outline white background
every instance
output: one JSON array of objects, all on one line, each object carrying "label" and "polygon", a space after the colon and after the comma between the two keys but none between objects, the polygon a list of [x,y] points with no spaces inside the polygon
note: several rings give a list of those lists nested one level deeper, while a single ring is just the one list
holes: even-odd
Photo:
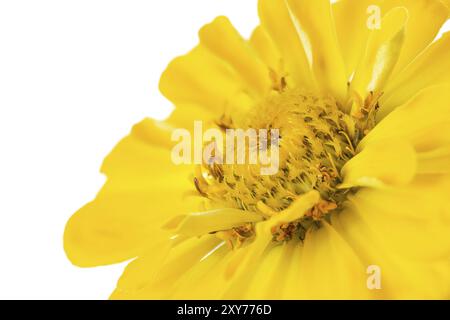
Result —
[{"label": "white background", "polygon": [[107,298],[114,288],[124,265],[89,269],[82,269],[72,266],[65,256],[62,246],[62,237],[65,223],[74,211],[93,198],[105,179],[99,172],[101,162],[115,144],[128,133],[132,125],[148,115],[161,118],[169,113],[171,106],[158,91],[158,77],[171,59],[190,50],[197,42],[197,30],[219,14],[226,14],[247,37],[257,23],[256,0],[201,0],[125,1],[105,0],[41,1],[0,0],[0,284],[0,298],[98,298]]},{"label": "white background", "polygon": [[172,58],[186,52],[196,44],[198,29],[218,15],[226,14],[245,37],[249,36],[257,21],[256,0],[165,0],[161,1],[113,0],[39,0],[0,0],[0,299],[99,299],[108,298],[125,264],[84,270],[73,266],[65,257],[62,246],[62,237],[65,223],[74,211],[93,198],[103,183],[104,177],[98,172],[101,162],[118,140],[128,133],[132,125],[148,115],[162,119],[170,112],[171,105],[158,92],[159,75]]}]

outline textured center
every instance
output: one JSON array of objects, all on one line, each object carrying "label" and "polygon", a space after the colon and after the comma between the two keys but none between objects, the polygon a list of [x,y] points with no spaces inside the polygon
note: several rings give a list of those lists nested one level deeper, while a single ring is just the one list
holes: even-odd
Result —
[{"label": "textured center", "polygon": [[[345,163],[354,156],[356,147],[364,133],[355,118],[343,112],[337,102],[332,98],[315,96],[295,90],[288,90],[281,93],[276,93],[252,111],[245,120],[245,128],[279,130],[279,171],[273,175],[260,175],[258,169],[258,165],[228,164],[206,164],[201,167],[195,179],[196,186],[200,193],[221,205],[258,213],[269,219],[273,215],[288,208],[295,200],[312,190],[319,191],[322,200],[300,219],[278,227],[272,230],[274,241],[285,241],[297,236],[303,240],[307,230],[314,226],[320,226],[321,219],[327,219],[332,211],[338,210],[350,190],[336,188],[343,181],[340,172]],[[253,235],[253,226],[250,224],[229,230],[240,242]]]}]

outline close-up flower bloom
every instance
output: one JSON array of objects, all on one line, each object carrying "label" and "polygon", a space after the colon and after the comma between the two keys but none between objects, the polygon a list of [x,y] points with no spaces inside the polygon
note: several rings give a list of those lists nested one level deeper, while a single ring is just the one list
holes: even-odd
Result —
[{"label": "close-up flower bloom", "polygon": [[[435,38],[449,16],[450,2],[443,0],[342,0],[332,3],[328,0],[258,0],[259,23],[248,40],[241,36],[226,17],[218,17],[199,31],[199,44],[188,53],[172,60],[160,78],[160,91],[176,107],[167,120],[158,121],[147,118],[134,126],[105,159],[101,169],[108,179],[95,199],[78,210],[67,223],[64,235],[64,248],[71,263],[81,267],[108,265],[130,260],[111,297],[115,299],[450,299],[450,86],[450,32]],[[214,127],[225,134],[227,129],[279,129],[279,156],[277,173],[261,175],[261,164],[201,162],[175,164],[172,160],[175,131],[181,127],[193,133],[195,121],[201,121],[205,130]]]}]

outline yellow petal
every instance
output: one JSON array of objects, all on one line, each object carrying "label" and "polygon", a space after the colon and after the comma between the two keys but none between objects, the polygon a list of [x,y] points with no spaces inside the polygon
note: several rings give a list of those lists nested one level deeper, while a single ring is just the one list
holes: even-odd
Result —
[{"label": "yellow petal", "polygon": [[408,21],[406,27],[407,32],[406,32],[404,44],[397,64],[393,73],[393,75],[402,73],[403,68],[409,64],[419,54],[434,40],[444,22],[446,21],[449,13],[447,7],[441,2],[437,0],[391,0],[385,2],[382,10],[388,10],[395,7],[405,7],[408,11]]},{"label": "yellow petal", "polygon": [[187,105],[191,104],[201,106],[220,116],[230,105],[234,97],[246,91],[246,86],[242,82],[237,74],[227,63],[216,56],[208,49],[201,44],[185,55],[174,59],[168,66],[161,77],[159,86],[162,93],[171,101],[176,105]]},{"label": "yellow petal", "polygon": [[379,13],[382,17],[392,9],[396,7],[404,7],[408,12],[408,19],[406,26],[405,40],[397,64],[392,72],[394,76],[398,74],[423,50],[432,42],[448,15],[448,9],[443,6],[442,2],[436,0],[432,1],[424,0],[392,0],[388,1],[376,0],[340,0],[333,4],[333,14],[336,24],[336,28],[347,69],[347,76],[349,76],[354,72],[361,57],[364,52],[369,34],[369,24],[373,22],[377,14],[377,7]]},{"label": "yellow petal", "polygon": [[384,243],[394,254],[408,259],[425,262],[438,261],[446,261],[450,255],[450,239],[447,234],[450,226],[444,218],[445,210],[450,204],[445,191],[441,188],[444,186],[448,188],[450,181],[428,181],[428,179],[419,178],[414,181],[413,186],[391,189],[367,189],[361,190],[355,195],[349,197],[350,202],[355,206],[369,226],[380,236],[380,243]]},{"label": "yellow petal", "polygon": [[200,209],[201,199],[181,199],[180,204],[171,204],[174,195],[181,191],[176,188],[160,187],[156,193],[157,185],[149,191],[140,190],[136,188],[128,192],[124,190],[115,193],[111,191],[104,191],[96,199],[79,210],[68,220],[64,235],[64,248],[70,260],[76,265],[85,267],[115,263],[130,259],[138,255],[156,240],[169,237],[168,233],[162,231],[162,225],[167,218],[195,208]]},{"label": "yellow petal", "polygon": [[[169,298],[181,278],[194,267],[196,267],[207,255],[215,250],[222,241],[210,235],[199,238],[191,238],[173,247],[168,251],[155,248],[155,252],[152,250],[147,251],[145,255],[133,261],[128,265],[118,283],[115,291],[112,295],[112,298],[121,299],[165,299]],[[185,299],[190,298],[186,294]]]},{"label": "yellow petal", "polygon": [[371,92],[375,92],[381,89],[391,74],[398,60],[404,40],[405,32],[405,27],[407,22],[408,14],[406,8],[395,8],[387,13],[383,18],[381,22],[381,29],[376,29],[371,31],[363,58],[360,60],[353,79],[351,83],[351,89],[356,92],[362,97],[366,97]]},{"label": "yellow petal", "polygon": [[358,148],[362,148],[369,143],[384,140],[389,140],[395,138],[408,140],[418,152],[426,152],[450,144],[450,131],[445,129],[450,125],[450,106],[448,102],[450,98],[450,84],[444,84],[427,88],[421,91],[405,104],[397,108],[379,123],[376,126],[360,143]]},{"label": "yellow petal", "polygon": [[[294,249],[299,248],[299,242],[293,243],[284,246],[277,246],[269,250],[259,259],[252,272],[245,274],[244,277],[227,279],[224,275],[226,271],[224,267],[229,263],[230,259],[240,256],[241,252],[247,249],[240,249],[237,251],[228,251],[225,246],[221,246],[215,251],[186,272],[180,280],[170,297],[177,299],[195,299],[199,298],[206,299],[256,299],[264,297],[274,299],[280,299],[284,292],[282,288],[283,284],[284,273],[290,266],[291,254]],[[230,286],[235,289],[230,291]]]},{"label": "yellow petal", "polygon": [[[413,219],[417,221],[427,219],[440,219],[445,222],[447,213],[445,209],[450,200],[445,195],[450,184],[450,176],[444,174],[440,175],[436,174],[431,175],[427,174],[419,174],[408,184],[404,186],[400,186],[388,187],[380,189],[365,189],[357,193],[357,198],[364,199],[367,203],[371,203],[375,206],[382,205],[388,209],[392,208],[390,214],[398,216],[398,218]],[[430,210],[432,205],[433,210]]]},{"label": "yellow petal", "polygon": [[162,165],[165,169],[179,168],[179,170],[190,170],[186,167],[175,167],[170,160],[170,150],[175,143],[171,139],[172,128],[168,124],[155,121],[147,118],[135,125],[128,136],[121,140],[117,145],[105,159],[100,170],[109,177],[120,176],[126,178],[130,178],[141,175],[148,177],[155,175],[161,176],[171,171],[160,170]]},{"label": "yellow petal", "polygon": [[320,90],[324,93],[332,94],[338,101],[344,102],[347,95],[347,80],[344,63],[342,59],[340,50],[331,13],[331,6],[329,0],[317,0],[313,1],[305,0],[287,0],[288,6],[292,14],[292,18],[296,27],[302,43],[309,63]]},{"label": "yellow petal", "polygon": [[450,145],[435,149],[431,151],[420,153],[418,155],[418,172],[422,174],[431,174],[450,173]]},{"label": "yellow petal", "polygon": [[440,0],[445,6],[446,4],[446,6],[449,10],[450,13],[450,0]]},{"label": "yellow petal", "polygon": [[[202,261],[187,271],[176,286],[175,293],[169,297],[179,299],[192,299],[201,298],[218,299],[222,298],[231,299],[303,299],[326,298],[330,299],[349,298],[365,298],[370,297],[370,292],[366,289],[365,268],[358,259],[347,244],[332,230],[315,230],[319,233],[315,236],[309,236],[308,252],[306,256],[309,260],[305,260],[303,253],[303,244],[298,240],[293,240],[285,244],[269,247],[258,259],[251,271],[240,276],[236,275],[227,282],[223,277],[223,267],[232,255],[236,255],[243,250],[228,252],[222,247]],[[227,286],[231,286],[223,297],[223,290]]]},{"label": "yellow petal", "polygon": [[300,196],[286,209],[277,214],[267,221],[263,223],[265,224],[268,231],[272,227],[277,225],[282,224],[288,223],[296,220],[302,218],[307,211],[320,201],[320,194],[316,190],[312,190]]},{"label": "yellow petal", "polygon": [[304,246],[302,256],[302,262],[299,269],[300,277],[300,282],[305,290],[303,298],[310,299],[367,299],[371,297],[371,291],[368,290],[366,284],[366,266],[364,266],[349,244],[327,223],[323,223],[321,229],[309,231],[304,241]]},{"label": "yellow petal", "polygon": [[234,28],[226,17],[221,16],[217,18],[211,23],[203,27],[199,32],[200,42],[217,56],[225,61],[235,69],[237,73],[243,80],[257,95],[264,96],[269,90],[271,86],[269,73],[268,69],[251,49],[249,46]]},{"label": "yellow petal", "polygon": [[416,173],[417,163],[416,154],[414,148],[407,142],[400,140],[385,140],[378,143],[370,144],[364,147],[362,151],[346,163],[342,169],[341,173],[345,179],[340,186],[342,188],[347,188],[355,186],[380,187],[387,185],[404,185],[411,181]]},{"label": "yellow petal", "polygon": [[225,287],[227,283],[223,275],[225,267],[229,258],[233,253],[225,243],[220,243],[214,250],[204,257],[195,265],[184,273],[177,282],[169,296],[170,299],[221,299]]},{"label": "yellow petal", "polygon": [[411,95],[427,87],[443,83],[450,82],[450,61],[448,54],[450,47],[450,33],[446,33],[437,41],[428,48],[405,69],[389,82],[385,93],[380,102],[380,108],[378,118],[381,119],[388,114],[398,106],[404,103],[411,98]]},{"label": "yellow petal", "polygon": [[248,284],[247,288],[243,288],[245,291],[245,299],[281,299],[285,297],[288,287],[295,288],[297,295],[301,290],[301,283],[293,283],[288,281],[287,273],[292,268],[295,272],[299,272],[300,260],[296,261],[294,259],[296,251],[301,250],[301,245],[300,241],[294,239],[287,243],[270,248],[261,259],[254,271],[251,283]]},{"label": "yellow petal", "polygon": [[195,121],[203,121],[203,125],[206,127],[214,123],[219,119],[222,114],[215,113],[208,109],[199,105],[193,104],[178,104],[170,115],[165,121],[170,124],[177,128],[183,128],[188,130],[192,129]]},{"label": "yellow petal", "polygon": [[192,213],[182,216],[182,220],[177,227],[177,228],[173,233],[185,236],[198,236],[222,230],[228,230],[234,227],[242,226],[246,223],[262,221],[262,216],[252,212],[228,208],[223,209],[217,209],[209,211],[198,212]]},{"label": "yellow petal", "polygon": [[224,277],[228,281],[223,294],[223,299],[242,299],[245,297],[249,283],[252,281],[254,275],[254,271],[261,262],[265,251],[270,249],[272,237],[271,233],[263,223],[258,223],[255,228],[256,235],[254,241],[246,247],[239,249],[230,259],[224,273]]},{"label": "yellow petal", "polygon": [[279,91],[283,90],[285,87],[290,85],[286,80],[287,75],[283,61],[283,60],[275,44],[268,34],[261,25],[253,30],[249,43],[258,55],[259,58],[264,62],[268,69],[272,84],[272,89]]},{"label": "yellow petal", "polygon": [[278,49],[283,59],[283,64],[286,68],[287,74],[287,81],[305,89],[314,90],[316,86],[314,79],[310,70],[308,61],[306,56],[298,34],[294,25],[287,7],[284,1],[263,0],[259,0],[258,3],[259,14],[261,25],[267,32],[270,36]]},{"label": "yellow petal", "polygon": [[104,161],[102,170],[109,178],[95,200],[85,206],[75,213],[67,223],[64,236],[64,246],[67,254],[73,263],[82,266],[91,266],[114,263],[132,258],[137,255],[159,238],[169,236],[161,230],[162,224],[170,217],[191,211],[200,210],[204,199],[200,197],[186,196],[196,188],[189,179],[190,170],[189,166],[176,166],[170,160],[170,151],[162,141],[163,147],[152,145],[152,138],[159,136],[164,136],[166,132],[158,132],[157,127],[153,126],[149,120],[145,120],[133,128],[132,133],[121,141]]},{"label": "yellow petal", "polygon": [[[155,279],[161,267],[167,258],[173,245],[173,241],[166,239],[160,241],[156,241],[147,249],[143,255],[130,262],[125,269],[117,284],[116,288],[110,297],[110,299],[119,300],[124,300],[137,299],[136,295],[139,290],[146,287],[151,281]],[[155,291],[147,295],[146,299],[158,299],[160,292]]]},{"label": "yellow petal", "polygon": [[253,272],[264,258],[264,252],[271,249],[272,234],[271,229],[275,226],[293,221],[300,218],[320,200],[320,196],[318,192],[314,190],[301,196],[287,209],[278,213],[269,220],[257,223],[255,228],[256,238],[250,245],[241,250],[240,254],[232,258],[226,272],[226,278],[230,279],[230,283],[225,293],[225,298],[234,299],[240,299],[245,297],[246,291],[242,288],[252,281],[254,275]]},{"label": "yellow petal", "polygon": [[160,123],[149,119],[145,119],[134,126],[130,134],[117,144],[117,145],[105,159],[102,165],[101,170],[108,178],[100,194],[106,193],[110,191],[117,192],[122,190],[128,192],[134,189],[142,191],[152,191],[159,186],[168,188],[172,186],[177,190],[181,190],[185,193],[191,190],[195,190],[193,180],[191,176],[194,169],[194,165],[175,165],[171,159],[171,148],[177,143],[171,140],[172,127],[165,123]]},{"label": "yellow petal", "polygon": [[274,43],[266,31],[259,25],[252,33],[251,37],[249,42],[252,47],[257,53],[260,59],[272,70],[276,72],[280,72],[281,66],[281,57]]},{"label": "yellow petal", "polygon": [[[380,230],[370,224],[365,218],[369,215],[375,215],[379,212],[372,210],[367,211],[351,205],[347,210],[332,217],[332,225],[346,242],[350,243],[362,262],[365,268],[376,267],[380,272],[381,288],[370,290],[377,298],[386,299],[442,299],[448,297],[449,292],[448,283],[449,279],[448,262],[433,262],[429,261],[423,262],[405,259],[397,254],[396,250],[392,250],[392,243],[388,241],[383,241],[385,232],[398,232],[400,236],[403,229],[394,229],[389,225],[389,220],[385,221],[386,227]],[[368,281],[371,274],[367,274]]]},{"label": "yellow petal", "polygon": [[[282,291],[281,296],[284,299],[298,299],[305,296],[305,288],[302,284],[301,273],[301,263],[308,263],[302,259],[303,249],[304,248],[303,243],[299,241],[292,241],[294,247],[293,251],[289,260],[282,262],[285,269],[282,273],[284,277],[284,287],[279,291]],[[289,248],[286,248],[287,254],[289,254]]]},{"label": "yellow petal", "polygon": [[369,13],[373,12],[369,10],[371,6],[376,6],[380,7],[382,0],[341,0],[336,2],[332,6],[333,16],[335,21],[337,34],[343,58],[345,62],[347,79],[350,79],[356,68],[358,63],[362,56],[365,50],[369,31],[368,25],[370,17]]}]

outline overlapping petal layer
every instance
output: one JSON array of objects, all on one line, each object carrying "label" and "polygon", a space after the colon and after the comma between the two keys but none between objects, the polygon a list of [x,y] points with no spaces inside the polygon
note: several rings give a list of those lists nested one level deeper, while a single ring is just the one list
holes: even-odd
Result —
[{"label": "overlapping petal layer", "polygon": [[[138,257],[128,265],[112,297],[118,299],[200,298],[205,299],[234,298],[288,299],[313,298],[450,298],[450,245],[448,235],[450,224],[450,205],[447,194],[450,189],[450,137],[447,128],[450,124],[449,33],[430,46],[441,25],[448,19],[449,5],[448,0],[342,0],[330,6],[329,1],[277,0],[260,0],[258,8],[261,22],[248,41],[241,37],[226,18],[220,17],[200,30],[200,42],[191,52],[172,61],[161,78],[160,90],[177,108],[165,124],[146,120],[134,127],[130,135],[123,139],[105,160],[102,169],[108,179],[95,199],[77,212],[67,223],[64,239],[65,250],[73,263],[84,267],[114,263]],[[358,146],[356,155],[342,170],[343,186],[361,188],[349,197],[343,212],[335,215],[319,229],[308,233],[303,243],[296,239],[274,247],[270,229],[277,220],[257,222],[255,241],[240,249],[233,250],[221,239],[213,234],[228,207],[212,216],[204,205],[204,199],[196,195],[192,180],[193,166],[173,166],[170,156],[172,126],[190,128],[194,120],[203,120],[211,127],[224,116],[231,116],[236,126],[254,106],[274,92],[282,91],[285,86],[334,96],[344,107],[354,91],[364,100],[371,91],[385,93],[380,101],[379,122]],[[382,274],[382,290],[368,290],[366,268],[371,265],[380,266]],[[371,30],[367,27],[368,9],[374,5],[381,9],[381,29]],[[318,200],[310,193],[304,203],[279,219],[298,218]],[[177,225],[178,235],[169,239],[172,233],[161,227],[170,221]],[[228,221],[227,228],[243,221],[240,216],[231,214],[236,219]],[[209,213],[207,224],[201,221]],[[260,221],[256,214],[250,221]]]}]

